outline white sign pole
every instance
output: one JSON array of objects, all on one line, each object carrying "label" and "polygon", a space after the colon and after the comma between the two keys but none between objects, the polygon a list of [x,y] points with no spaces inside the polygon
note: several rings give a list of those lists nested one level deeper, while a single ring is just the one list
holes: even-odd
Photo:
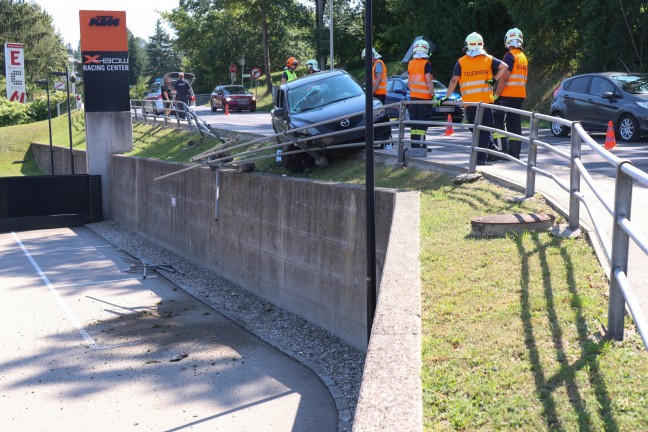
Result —
[{"label": "white sign pole", "polygon": [[26,90],[25,85],[24,56],[24,49],[23,44],[13,43],[5,43],[5,64],[6,78],[7,98],[11,101],[17,101],[21,103],[25,103]]}]

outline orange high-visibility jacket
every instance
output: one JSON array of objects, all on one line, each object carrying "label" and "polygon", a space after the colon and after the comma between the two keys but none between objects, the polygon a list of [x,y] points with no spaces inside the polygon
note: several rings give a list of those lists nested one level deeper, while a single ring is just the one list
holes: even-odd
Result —
[{"label": "orange high-visibility jacket", "polygon": [[528,74],[528,60],[524,53],[519,48],[513,48],[509,51],[514,57],[514,65],[505,87],[500,96],[520,98],[526,98],[526,86]]},{"label": "orange high-visibility jacket", "polygon": [[420,58],[416,59],[412,59],[408,65],[408,83],[410,91],[410,98],[430,100],[434,97],[430,93],[425,80],[425,67],[429,60],[427,59]]},{"label": "orange high-visibility jacket", "polygon": [[459,86],[463,101],[468,102],[480,102],[493,103],[493,91],[485,81],[493,79],[492,66],[492,56],[488,55],[480,55],[473,57],[466,55],[458,60],[461,67],[461,75],[459,78]]}]

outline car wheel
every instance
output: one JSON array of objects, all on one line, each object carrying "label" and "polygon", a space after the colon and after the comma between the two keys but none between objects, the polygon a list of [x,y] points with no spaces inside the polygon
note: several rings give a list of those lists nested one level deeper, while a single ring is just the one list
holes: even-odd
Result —
[{"label": "car wheel", "polygon": [[[551,125],[551,130],[552,134],[556,137],[566,137],[570,132],[570,128],[559,123],[552,122]],[[560,114],[562,113],[554,113],[551,115],[557,118],[565,118]]]},{"label": "car wheel", "polygon": [[213,100],[210,104],[211,106],[211,110],[212,112],[216,112],[217,110],[216,106],[214,105]]},{"label": "car wheel", "polygon": [[635,141],[639,139],[639,126],[637,121],[632,115],[626,114],[621,116],[617,123],[617,130],[616,132],[620,140],[626,142]]},{"label": "car wheel", "polygon": [[255,112],[256,110],[256,108],[252,108],[251,110],[250,108],[250,112]]},{"label": "car wheel", "polygon": [[293,144],[283,145],[281,159],[282,166],[287,170],[293,173],[298,173],[306,171],[313,167],[315,164],[315,160],[305,152],[295,154],[285,155],[285,153],[293,151],[301,150],[301,148]]}]

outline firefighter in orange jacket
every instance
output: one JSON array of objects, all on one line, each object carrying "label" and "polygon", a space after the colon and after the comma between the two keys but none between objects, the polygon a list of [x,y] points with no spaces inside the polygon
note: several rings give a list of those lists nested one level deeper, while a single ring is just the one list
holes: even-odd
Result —
[{"label": "firefighter in orange jacket", "polygon": [[[526,87],[528,72],[528,61],[522,49],[523,41],[523,33],[517,28],[513,28],[506,33],[504,42],[509,51],[502,60],[507,66],[506,72],[502,75],[495,93],[495,104],[513,108],[521,109],[522,104],[526,96]],[[494,110],[494,117],[495,128],[513,133],[521,136],[521,118],[520,114]],[[520,158],[521,141],[515,137],[507,139],[506,135],[495,132],[492,137],[500,143],[500,150],[518,159]]]},{"label": "firefighter in orange jacket", "polygon": [[[387,69],[384,62],[380,60],[382,56],[372,47],[372,93],[374,97],[379,99],[384,105],[387,91]],[[363,49],[361,55],[362,59],[365,59],[365,49]]]},{"label": "firefighter in orange jacket", "polygon": [[[414,43],[413,50],[413,59],[408,62],[408,84],[410,91],[410,99],[412,102],[417,101],[436,101],[434,90],[432,68],[429,58],[429,43],[422,38]],[[411,104],[409,107],[410,120],[429,121],[431,116],[432,104]],[[424,141],[427,129],[427,125],[413,124],[410,132],[412,141]],[[426,147],[417,142],[411,142],[410,146],[413,148]]]},{"label": "firefighter in orange jacket", "polygon": [[[491,104],[495,101],[492,86],[505,72],[507,67],[502,61],[487,54],[484,48],[483,37],[479,34],[474,32],[466,37],[464,47],[465,55],[459,59],[454,68],[453,76],[450,82],[445,96],[440,102],[446,101],[458,84],[461,92],[463,102],[483,102]],[[488,148],[490,141],[490,132],[479,130],[479,148]],[[481,125],[493,127],[493,114],[491,109],[485,109]],[[466,106],[465,110],[468,123],[474,123],[478,106]],[[477,165],[485,165],[488,158],[487,153],[477,152]],[[498,70],[494,78],[493,70]]]}]

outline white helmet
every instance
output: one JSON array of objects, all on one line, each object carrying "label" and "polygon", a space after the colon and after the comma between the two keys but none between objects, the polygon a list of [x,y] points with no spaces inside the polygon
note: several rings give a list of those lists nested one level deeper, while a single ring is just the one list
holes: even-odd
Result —
[{"label": "white helmet", "polygon": [[508,30],[504,38],[505,47],[513,47],[520,48],[523,43],[523,35],[522,31],[517,28],[513,28]]},{"label": "white helmet", "polygon": [[306,64],[308,68],[308,69],[312,69],[313,71],[318,72],[320,71],[317,60],[313,59],[306,61]]},{"label": "white helmet", "polygon": [[484,45],[482,36],[479,33],[473,32],[466,37],[465,42],[465,46],[468,51],[483,49]]},{"label": "white helmet", "polygon": [[[382,57],[375,49],[375,48],[372,47],[372,57],[378,59]],[[361,56],[363,60],[366,56],[366,49],[363,49],[361,55]]]},{"label": "white helmet", "polygon": [[428,55],[429,51],[429,44],[426,40],[422,39],[418,39],[420,40],[415,41],[413,48],[413,53],[419,53],[419,52],[426,56]]}]

